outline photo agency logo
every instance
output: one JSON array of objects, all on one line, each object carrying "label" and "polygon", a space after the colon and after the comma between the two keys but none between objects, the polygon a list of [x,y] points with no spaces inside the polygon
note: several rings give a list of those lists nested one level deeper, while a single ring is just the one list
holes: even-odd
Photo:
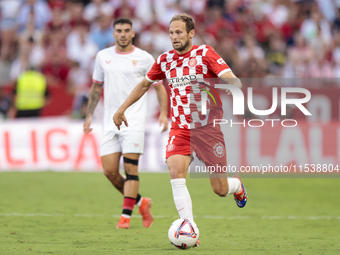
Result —
[{"label": "photo agency logo", "polygon": [[[296,107],[306,116],[310,116],[312,115],[303,104],[309,102],[311,98],[311,94],[310,91],[304,88],[288,87],[280,87],[280,100],[281,104],[280,106],[281,112],[280,110],[281,119],[273,119],[269,118],[263,119],[262,116],[269,116],[277,110],[278,104],[278,87],[272,87],[272,104],[270,108],[265,110],[259,110],[254,107],[253,92],[253,87],[247,87],[247,105],[250,112],[254,115],[261,116],[261,119],[252,119],[244,120],[241,122],[236,122],[232,120],[222,119],[213,119],[214,127],[218,124],[223,125],[229,123],[231,126],[236,125],[240,125],[252,127],[262,127],[266,122],[271,124],[274,128],[274,123],[279,122],[284,127],[294,127],[298,125],[298,121],[295,119],[283,119],[287,114],[287,106],[291,105]],[[233,99],[232,111],[233,115],[240,116],[245,115],[245,97],[241,89],[234,85],[226,84],[215,84],[215,88],[221,89],[227,91],[229,90]],[[210,96],[215,104],[215,106],[218,99],[222,104],[222,100],[217,93],[215,97],[206,89],[201,88],[201,113],[206,116],[207,112],[207,104],[209,100],[208,95]],[[289,98],[288,94],[295,94],[294,98]],[[296,95],[304,96],[301,98],[296,98]]]}]

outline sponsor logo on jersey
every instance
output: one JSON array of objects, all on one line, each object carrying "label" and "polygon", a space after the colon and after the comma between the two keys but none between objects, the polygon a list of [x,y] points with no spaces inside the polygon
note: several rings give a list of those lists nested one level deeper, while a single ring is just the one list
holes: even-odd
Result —
[{"label": "sponsor logo on jersey", "polygon": [[197,80],[197,79],[196,75],[186,75],[186,76],[171,78],[166,79],[168,80],[169,84],[173,85],[173,88],[184,86],[185,86],[191,85],[191,81],[193,81]]},{"label": "sponsor logo on jersey", "polygon": [[195,67],[197,65],[197,61],[196,58],[193,58],[189,60],[188,65],[191,67]]},{"label": "sponsor logo on jersey", "polygon": [[134,143],[134,146],[137,147],[139,146],[139,143]]},{"label": "sponsor logo on jersey", "polygon": [[134,67],[138,64],[139,60],[132,60],[132,64]]},{"label": "sponsor logo on jersey", "polygon": [[217,63],[221,65],[226,64],[226,62],[221,58],[217,60]]},{"label": "sponsor logo on jersey", "polygon": [[106,60],[104,61],[108,64],[111,63],[111,60]]},{"label": "sponsor logo on jersey", "polygon": [[214,147],[213,146],[214,154],[218,157],[223,157],[225,153],[225,149],[223,144],[221,142],[217,142],[219,143],[216,143]]},{"label": "sponsor logo on jersey", "polygon": [[175,145],[173,144],[169,144],[167,147],[167,152],[173,151],[175,149]]}]

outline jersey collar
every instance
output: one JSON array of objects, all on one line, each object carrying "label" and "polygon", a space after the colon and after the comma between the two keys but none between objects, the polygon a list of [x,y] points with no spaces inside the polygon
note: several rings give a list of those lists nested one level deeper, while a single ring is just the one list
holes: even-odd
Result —
[{"label": "jersey collar", "polygon": [[175,56],[180,57],[181,57],[185,58],[190,56],[193,49],[194,50],[198,48],[198,46],[197,45],[193,45],[192,49],[189,51],[183,54],[178,54],[176,50],[174,50],[175,52]]},{"label": "jersey collar", "polygon": [[133,53],[135,49],[135,46],[133,46],[131,51],[127,52],[121,52],[117,51],[116,46],[114,48],[116,53],[118,54],[125,55]]}]

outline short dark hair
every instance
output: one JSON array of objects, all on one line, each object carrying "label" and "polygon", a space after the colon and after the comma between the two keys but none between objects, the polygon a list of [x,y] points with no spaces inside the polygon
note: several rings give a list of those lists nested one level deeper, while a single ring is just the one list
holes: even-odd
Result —
[{"label": "short dark hair", "polygon": [[115,20],[113,24],[113,28],[116,26],[114,25],[121,24],[127,24],[131,25],[132,28],[132,21],[130,19],[126,18],[119,18]]},{"label": "short dark hair", "polygon": [[181,14],[176,15],[171,19],[170,24],[174,21],[180,20],[184,22],[185,22],[186,26],[186,30],[188,34],[191,30],[195,29],[195,23],[193,17],[185,13],[181,13]]}]

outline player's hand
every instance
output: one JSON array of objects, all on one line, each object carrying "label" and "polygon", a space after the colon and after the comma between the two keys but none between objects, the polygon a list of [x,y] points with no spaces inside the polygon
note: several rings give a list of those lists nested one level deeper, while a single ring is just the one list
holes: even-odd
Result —
[{"label": "player's hand", "polygon": [[83,131],[85,134],[89,134],[92,130],[92,128],[90,128],[92,120],[92,119],[91,115],[90,117],[87,117],[83,126]]},{"label": "player's hand", "polygon": [[116,126],[118,129],[119,131],[120,129],[120,125],[121,127],[122,122],[124,122],[125,126],[128,127],[128,125],[127,121],[123,112],[120,112],[119,110],[114,114],[113,119],[113,121]]},{"label": "player's hand", "polygon": [[163,124],[163,128],[161,132],[163,132],[167,130],[168,128],[168,119],[166,115],[161,113],[159,117],[159,126],[162,126]]}]

